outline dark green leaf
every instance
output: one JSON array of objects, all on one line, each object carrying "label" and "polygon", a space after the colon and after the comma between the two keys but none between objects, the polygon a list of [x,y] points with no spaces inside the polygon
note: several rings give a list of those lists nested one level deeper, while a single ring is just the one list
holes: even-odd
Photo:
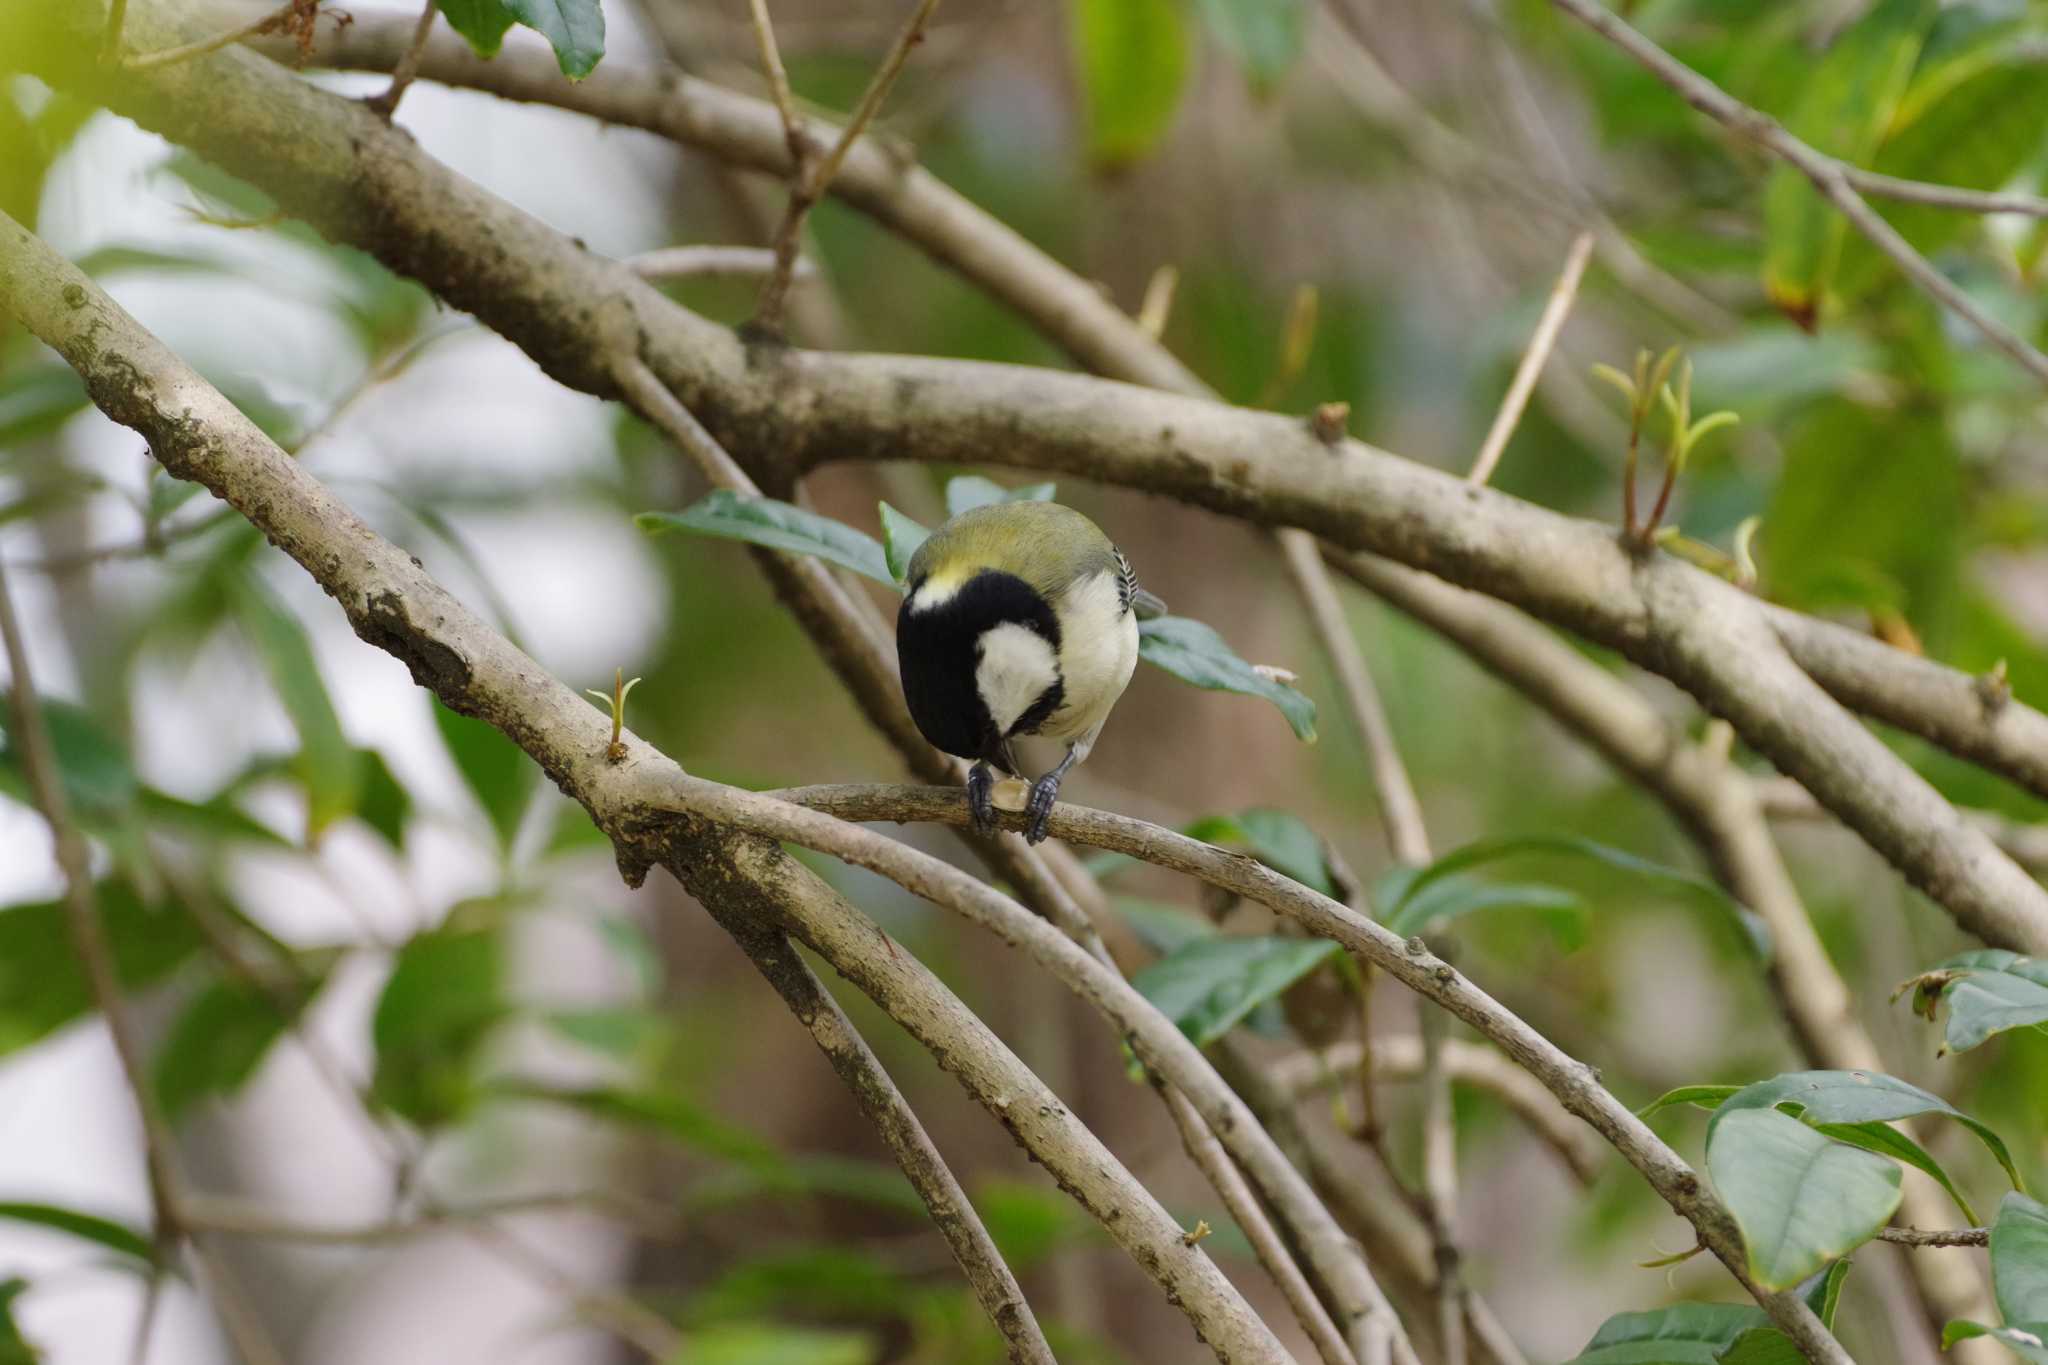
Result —
[{"label": "dark green leaf", "polygon": [[152,829],[177,831],[215,840],[249,841],[279,848],[296,848],[295,844],[246,814],[234,803],[232,788],[202,802],[189,802],[145,786],[140,792],[136,805],[137,812]]},{"label": "dark green leaf", "polygon": [[271,990],[240,980],[220,980],[199,993],[176,1018],[152,1066],[158,1101],[167,1117],[175,1120],[199,1100],[215,1094],[233,1095],[254,1075],[271,1048],[310,1003],[324,978],[310,973],[305,979],[280,982]]},{"label": "dark green leaf", "polygon": [[1783,1290],[1795,1286],[1826,1264],[1876,1235],[1896,1210],[1900,1197],[1900,1171],[1895,1162],[1834,1140],[1771,1108],[1730,1110],[1725,1105],[1709,1129],[1706,1161],[1711,1179],[1743,1233],[1751,1274],[1766,1287]]},{"label": "dark green leaf", "polygon": [[1217,932],[1215,925],[1201,916],[1181,907],[1126,897],[1116,897],[1112,902],[1117,912],[1148,947],[1163,955],[1172,953],[1198,939],[1214,936]]},{"label": "dark green leaf", "polygon": [[1585,920],[1591,912],[1581,897],[1568,889],[1540,884],[1494,883],[1456,876],[1438,879],[1420,893],[1404,901],[1386,918],[1386,928],[1402,937],[1422,933],[1432,924],[1445,923],[1480,910],[1511,909],[1539,912],[1567,945],[1574,946],[1583,941]]},{"label": "dark green leaf", "polygon": [[675,529],[740,541],[790,553],[818,556],[893,587],[894,583],[882,546],[869,536],[839,522],[784,502],[720,489],[680,513],[639,513],[635,524],[652,535]]},{"label": "dark green leaf", "polygon": [[1049,1189],[1015,1180],[989,1179],[977,1183],[972,1200],[1007,1263],[1019,1271],[1042,1265],[1061,1250],[1089,1240],[1093,1228],[1078,1212],[1073,1203]]},{"label": "dark green leaf", "polygon": [[300,749],[292,766],[308,795],[308,840],[313,841],[336,819],[355,811],[361,798],[366,777],[360,751],[347,740],[322,678],[309,639],[296,619],[254,575],[246,575],[236,586],[237,621],[263,662],[300,738]]},{"label": "dark green leaf", "polygon": [[1789,1103],[1800,1105],[1803,1122],[1816,1125],[1882,1123],[1930,1113],[1957,1120],[1976,1134],[1992,1153],[2017,1189],[2023,1183],[2005,1143],[1989,1127],[1929,1092],[1883,1073],[1847,1070],[1820,1070],[1788,1073],[1744,1088],[1725,1102],[1709,1125],[1709,1143],[1715,1128],[1738,1110],[1770,1108]]},{"label": "dark green leaf", "polygon": [[[1806,1357],[1789,1336],[1777,1328],[1766,1326],[1746,1331],[1719,1359],[1719,1365],[1806,1365]],[[1850,1268],[1850,1261],[1845,1258],[1834,1262],[1810,1284],[1803,1295],[1824,1326],[1833,1329],[1843,1283]]]},{"label": "dark green leaf", "polygon": [[1056,493],[1056,484],[1047,482],[1008,488],[982,476],[965,475],[952,478],[946,483],[945,500],[948,518],[977,507],[1006,502],[1029,501],[1052,501]]},{"label": "dark green leaf", "polygon": [[1852,1124],[1817,1123],[1813,1126],[1824,1135],[1915,1167],[1936,1181],[1951,1196],[1967,1223],[1975,1224],[1977,1220],[1974,1208],[1946,1170],[1923,1148],[1907,1135],[1881,1121]]},{"label": "dark green leaf", "polygon": [[406,824],[411,810],[411,796],[392,774],[381,753],[374,749],[366,748],[357,751],[365,780],[355,814],[395,849],[402,849]]},{"label": "dark green leaf", "polygon": [[508,1081],[491,1087],[495,1097],[550,1103],[572,1108],[597,1118],[658,1132],[690,1149],[756,1168],[780,1168],[785,1158],[767,1141],[718,1117],[688,1099],[674,1093],[637,1091],[603,1087],[568,1089]]},{"label": "dark green leaf", "polygon": [[13,1315],[13,1303],[28,1287],[28,1282],[18,1277],[0,1281],[0,1365],[37,1365],[44,1357],[22,1337]]},{"label": "dark green leaf", "polygon": [[1314,742],[1316,705],[1294,687],[1260,672],[1238,656],[1211,627],[1189,618],[1165,616],[1140,623],[1140,658],[1191,684],[1204,689],[1234,692],[1267,700],[1279,708],[1299,739]]},{"label": "dark green leaf", "polygon": [[505,8],[520,22],[542,33],[554,48],[561,71],[573,80],[580,80],[592,71],[604,54],[605,26],[600,0],[500,0]]},{"label": "dark green leaf", "polygon": [[[45,696],[41,698],[41,709],[54,752],[65,797],[74,811],[90,820],[118,816],[134,803],[140,786],[122,746],[82,706]],[[0,750],[0,791],[28,803],[30,795],[10,726],[14,724],[12,705],[0,705],[0,733],[6,736],[7,746]]]},{"label": "dark green leaf", "polygon": [[1726,1099],[1740,1091],[1741,1087],[1730,1085],[1692,1085],[1674,1088],[1637,1111],[1637,1117],[1645,1119],[1665,1109],[1684,1104],[1688,1104],[1710,1111],[1717,1109]]},{"label": "dark green leaf", "polygon": [[1567,1365],[1711,1365],[1746,1332],[1769,1323],[1761,1309],[1746,1305],[1680,1303],[1658,1310],[1618,1314],[1605,1321],[1584,1349]]},{"label": "dark green leaf", "polygon": [[1234,819],[1244,841],[1262,862],[1300,883],[1327,896],[1335,896],[1337,889],[1329,871],[1322,839],[1302,819],[1283,811],[1267,808],[1254,808],[1243,811]]},{"label": "dark green leaf", "polygon": [[96,1244],[125,1258],[148,1265],[155,1262],[153,1243],[147,1233],[113,1220],[63,1207],[31,1202],[0,1202],[0,1219],[48,1228]]},{"label": "dark green leaf", "polygon": [[1988,1336],[1994,1338],[2034,1365],[2048,1365],[2048,1323],[2034,1323],[1994,1328],[1968,1320],[1956,1320],[1947,1324],[1942,1335],[1942,1350],[1949,1350],[1960,1340]]},{"label": "dark green leaf", "polygon": [[1990,1252],[1995,1294],[2000,1312],[2008,1323],[2048,1323],[2048,1207],[2024,1194],[2012,1191],[2004,1197],[1991,1231]]},{"label": "dark green leaf", "polygon": [[1259,936],[1217,936],[1197,938],[1134,975],[1133,984],[1200,1047],[1220,1038],[1260,1004],[1275,997],[1341,950],[1330,940]]},{"label": "dark green leaf", "polygon": [[1170,127],[1179,107],[1189,67],[1189,42],[1181,12],[1173,0],[1070,0],[1069,12],[1079,83],[1087,110],[1089,158],[1098,166],[1114,167],[1148,155]]},{"label": "dark green leaf", "polygon": [[[0,1056],[34,1042],[93,1010],[93,997],[78,962],[61,902],[0,908]],[[133,991],[158,982],[197,952],[203,941],[182,907],[145,905],[124,883],[102,882],[95,887],[96,902],[122,984]]]},{"label": "dark green leaf", "polygon": [[1963,955],[1935,968],[1935,991],[1947,1005],[1948,1013],[1944,1031],[1944,1049],[1959,1052],[1977,1046],[1996,1033],[2018,1028],[2048,1024],[2048,962],[1993,948]]},{"label": "dark green leaf", "polygon": [[453,712],[436,700],[433,704],[436,725],[449,752],[468,787],[486,812],[502,850],[509,850],[538,781],[539,770],[516,745],[488,723]]},{"label": "dark green leaf", "polygon": [[1256,91],[1266,93],[1293,67],[1302,52],[1309,11],[1307,0],[1198,0],[1198,9],[1210,32],[1243,70]]},{"label": "dark green leaf", "polygon": [[1657,883],[1736,923],[1762,957],[1769,958],[1769,936],[1761,919],[1713,883],[1686,872],[1592,840],[1570,835],[1529,835],[1480,840],[1450,852],[1407,880],[1393,906],[1382,914],[1390,920],[1438,880],[1473,867],[1524,854],[1547,853],[1589,860]]},{"label": "dark green leaf", "polygon": [[19,366],[0,374],[0,450],[48,434],[90,404],[80,376],[67,365],[51,363],[47,365]]},{"label": "dark green leaf", "polygon": [[871,1333],[812,1327],[767,1321],[729,1321],[706,1326],[687,1334],[687,1341],[669,1365],[872,1365],[881,1358],[881,1347]]},{"label": "dark green leaf", "polygon": [[[1789,130],[1820,150],[1859,164],[1867,163],[1901,98],[1936,9],[1935,0],[1883,0],[1837,39],[1803,85],[1800,98],[1786,122]],[[1771,300],[1802,326],[1812,327],[1839,256],[1846,223],[1799,170],[1781,161],[1773,168],[1766,188],[1765,225],[1769,246],[1764,280]]]},{"label": "dark green leaf", "polygon": [[906,581],[910,560],[918,548],[930,534],[930,530],[884,501],[879,504],[880,521],[884,534],[885,561],[893,580],[900,586]]},{"label": "dark green leaf", "polygon": [[400,948],[372,1018],[372,1040],[377,1054],[373,1091],[393,1111],[425,1128],[439,1125],[464,1115],[481,1096],[474,1070],[482,1047],[493,1028],[510,1013],[505,997],[505,943],[497,928],[440,929],[418,935]]}]

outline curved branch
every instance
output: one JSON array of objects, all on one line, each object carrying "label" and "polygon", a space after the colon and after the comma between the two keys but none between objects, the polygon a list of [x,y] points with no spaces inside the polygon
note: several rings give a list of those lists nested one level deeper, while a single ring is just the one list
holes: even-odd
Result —
[{"label": "curved branch", "polygon": [[567,384],[611,397],[613,337],[638,335],[647,365],[768,485],[832,458],[995,461],[1123,483],[1271,525],[1295,525],[1493,594],[1620,650],[1728,712],[1748,741],[1806,786],[1968,929],[1997,944],[2048,951],[2048,894],[1956,815],[1932,788],[1788,667],[1731,690],[1725,673],[1767,633],[1754,600],[1666,555],[1631,556],[1606,528],[1552,513],[1353,442],[1328,447],[1298,421],[1096,380],[1011,366],[751,347],[430,160],[402,132],[242,50],[111,81],[88,61],[92,6],[50,7],[0,0],[0,34],[59,86],[86,90],[257,182],[337,238],[357,244],[489,322]]},{"label": "curved branch", "polygon": [[[234,507],[321,583],[361,638],[405,663],[415,679],[453,709],[486,721],[512,739],[615,840],[622,873],[636,885],[656,863],[670,865],[704,901],[772,913],[864,989],[876,994],[1095,1216],[1224,1357],[1285,1365],[1286,1353],[1206,1256],[1180,1245],[1180,1229],[1122,1166],[943,985],[825,886],[778,850],[697,819],[678,819],[670,800],[677,795],[712,797],[721,789],[695,780],[629,733],[625,759],[612,761],[609,721],[454,598],[405,553],[384,539],[84,276],[6,216],[0,214],[0,299],[78,371],[96,406],[146,437],[157,460],[175,477],[199,482]],[[1076,954],[1082,950],[1021,908],[1015,913]]]}]

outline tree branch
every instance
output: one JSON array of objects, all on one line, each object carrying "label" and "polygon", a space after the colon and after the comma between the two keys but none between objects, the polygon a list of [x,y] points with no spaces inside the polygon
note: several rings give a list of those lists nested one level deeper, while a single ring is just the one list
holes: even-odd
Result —
[{"label": "tree branch", "polygon": [[1693,107],[1793,166],[1875,246],[1918,286],[2042,382],[2048,383],[2048,357],[1991,315],[1923,257],[1861,197],[1845,164],[1800,140],[1767,115],[1745,105],[1672,56],[1595,0],[1551,0],[1552,4],[1620,49]]},{"label": "tree branch", "polygon": [[1467,477],[1470,484],[1485,484],[1490,478],[1515,429],[1570,310],[1594,243],[1593,233],[1582,231],[1575,237],[1563,267],[1505,395]]},{"label": "tree branch", "polygon": [[[746,910],[797,933],[920,1038],[1122,1244],[1225,1359],[1285,1363],[1285,1352],[1205,1255],[1180,1243],[1180,1229],[1108,1152],[940,982],[808,872],[769,844],[736,835],[726,815],[749,811],[748,823],[772,826],[783,811],[800,821],[810,840],[870,855],[889,841],[822,816],[694,779],[629,734],[625,760],[611,761],[609,721],[458,602],[399,549],[385,541],[80,273],[11,221],[0,217],[0,294],[29,327],[73,363],[102,411],[144,434],[169,473],[204,484],[246,516],[323,584],[364,640],[395,656],[448,706],[492,724],[521,746],[615,840],[622,873],[635,884],[657,863],[671,867],[706,905]],[[1177,1029],[1062,934],[963,873],[904,848],[897,850],[920,875],[996,914],[1002,927],[1048,959],[1095,969],[1089,982],[1169,1059],[1162,1069],[1212,1111],[1237,1104]],[[1247,1149],[1258,1126],[1238,1104],[1231,1118]]]}]

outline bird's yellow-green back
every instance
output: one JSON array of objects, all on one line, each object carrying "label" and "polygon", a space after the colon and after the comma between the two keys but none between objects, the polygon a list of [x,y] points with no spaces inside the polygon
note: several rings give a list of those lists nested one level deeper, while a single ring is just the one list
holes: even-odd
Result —
[{"label": "bird's yellow-green back", "polygon": [[909,581],[925,580],[935,588],[953,587],[989,568],[1017,576],[1050,601],[1078,579],[1099,571],[1118,572],[1117,554],[1109,538],[1085,515],[1052,502],[1023,501],[988,505],[963,512],[940,526],[916,551],[909,566]]}]

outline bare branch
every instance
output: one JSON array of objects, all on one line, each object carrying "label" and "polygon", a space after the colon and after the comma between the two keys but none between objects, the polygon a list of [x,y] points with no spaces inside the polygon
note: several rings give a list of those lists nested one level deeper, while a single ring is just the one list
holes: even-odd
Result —
[{"label": "bare branch", "polygon": [[2048,199],[2028,194],[1976,190],[1899,178],[1844,163],[1841,171],[1851,186],[1869,196],[1976,214],[2010,213],[2036,217],[2048,217]]},{"label": "bare branch", "polygon": [[[2015,822],[1990,810],[1963,810],[1964,818],[1987,834],[2015,862],[2037,876],[2048,875],[2048,824]],[[1834,817],[1797,783],[1787,778],[1764,778],[1756,781],[1756,799],[1762,813],[1773,820],[1800,821],[1830,820]]]},{"label": "bare branch", "polygon": [[[287,0],[282,4],[263,16],[229,30],[204,38],[153,51],[131,54],[121,60],[120,66],[129,71],[151,70],[191,60],[223,49],[250,38],[275,32],[303,8],[306,0]],[[116,41],[111,24],[109,30],[110,45]]]},{"label": "bare branch", "polygon": [[1161,1096],[1179,1129],[1186,1152],[1219,1194],[1230,1214],[1250,1242],[1259,1261],[1280,1288],[1299,1325],[1312,1342],[1325,1365],[1357,1365],[1349,1349],[1243,1177],[1201,1117],[1182,1094],[1161,1088]]},{"label": "bare branch", "polygon": [[1927,1230],[1909,1227],[1887,1227],[1878,1233],[1880,1240],[1898,1245],[1919,1249],[1928,1248],[1970,1247],[1989,1245],[1990,1230],[1986,1228],[1972,1228],[1941,1230]]},{"label": "bare branch", "polygon": [[1574,239],[1564,266],[1471,469],[1467,481],[1475,485],[1487,483],[1514,432],[1545,363],[1568,316],[1595,241],[1591,233],[1582,231]]},{"label": "bare branch", "polygon": [[439,0],[424,0],[423,9],[417,22],[412,40],[396,67],[389,85],[384,91],[365,102],[372,111],[387,119],[393,115],[406,90],[416,77],[423,52],[433,30],[439,11]]},{"label": "bare branch", "polygon": [[[793,151],[798,144],[797,125],[785,78],[777,89],[778,104],[796,165],[789,203],[772,243],[776,265],[763,288],[754,322],[773,336],[781,334],[784,299],[789,287],[804,218],[829,187],[852,147],[872,122],[913,49],[920,41],[937,0],[917,0],[917,7],[903,25],[839,137],[822,157],[806,164],[807,158]],[[752,0],[765,61],[773,56],[774,43],[763,0]]]},{"label": "bare branch", "polygon": [[[630,258],[626,263],[643,278],[653,281],[705,278],[757,279],[772,273],[775,256],[770,249],[740,246],[688,245],[653,250]],[[799,256],[793,270],[793,279],[800,281],[817,278],[816,265],[808,258]]]},{"label": "bare branch", "polygon": [[2048,357],[1987,312],[1921,255],[1861,197],[1844,163],[1798,139],[1767,115],[1745,105],[1675,58],[1595,0],[1552,0],[1553,5],[1614,44],[1696,109],[1792,165],[1882,253],[1922,289],[2039,380],[2048,384]]}]

